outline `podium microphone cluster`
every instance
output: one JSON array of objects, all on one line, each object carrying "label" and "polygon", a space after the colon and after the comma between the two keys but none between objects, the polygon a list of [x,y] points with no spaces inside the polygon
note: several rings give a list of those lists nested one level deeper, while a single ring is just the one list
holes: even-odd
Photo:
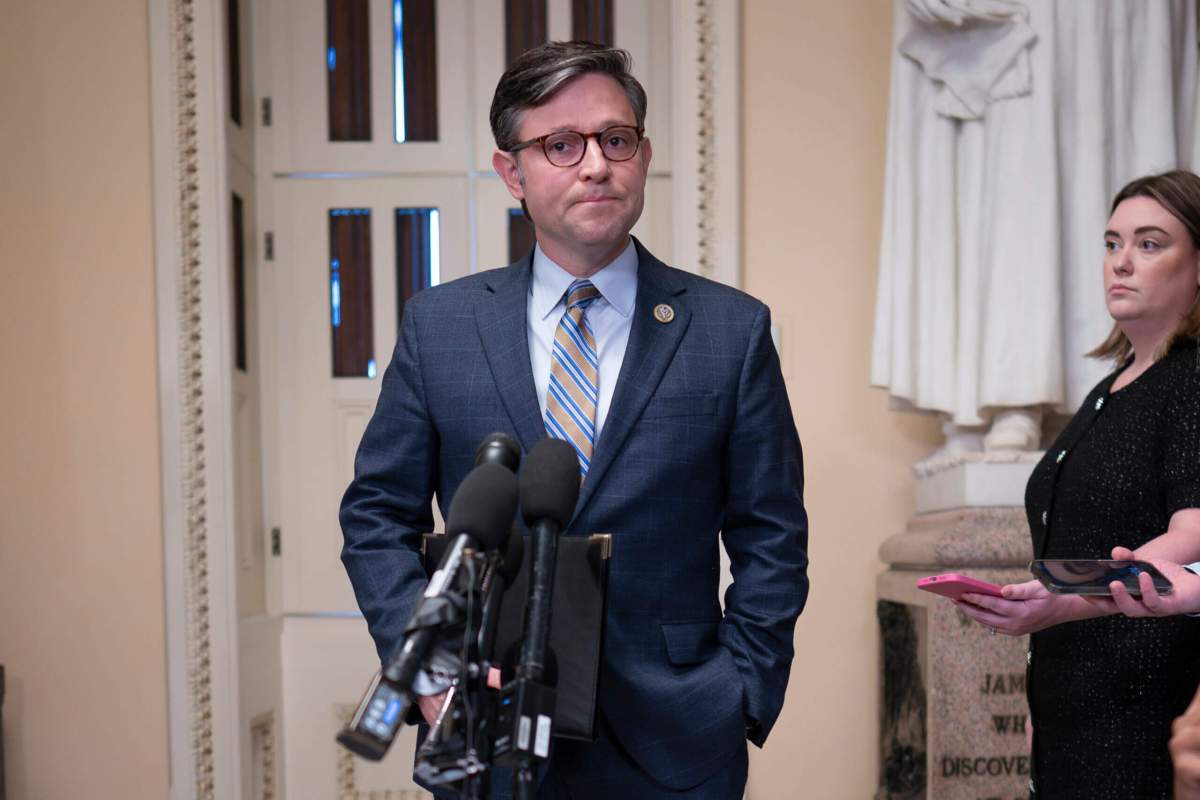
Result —
[{"label": "podium microphone cluster", "polygon": [[385,755],[414,700],[413,681],[429,657],[442,630],[461,616],[458,585],[467,550],[495,551],[507,542],[516,510],[518,490],[516,479],[510,470],[496,463],[481,463],[464,478],[451,503],[447,520],[447,534],[453,538],[437,570],[432,576],[406,627],[404,641],[399,651],[387,664],[369,688],[349,725],[338,734],[337,741],[356,754],[371,760],[380,760]]}]

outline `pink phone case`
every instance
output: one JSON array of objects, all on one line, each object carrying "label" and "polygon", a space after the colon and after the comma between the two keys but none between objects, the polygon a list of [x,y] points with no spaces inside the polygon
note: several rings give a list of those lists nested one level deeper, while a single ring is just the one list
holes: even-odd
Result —
[{"label": "pink phone case", "polygon": [[917,581],[917,588],[956,599],[960,599],[964,593],[969,592],[997,596],[1002,596],[1000,586],[955,573],[937,575],[923,578]]}]

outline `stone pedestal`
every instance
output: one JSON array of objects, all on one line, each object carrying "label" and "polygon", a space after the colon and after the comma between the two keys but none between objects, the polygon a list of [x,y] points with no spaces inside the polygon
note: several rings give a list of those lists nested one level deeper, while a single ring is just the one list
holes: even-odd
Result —
[{"label": "stone pedestal", "polygon": [[938,480],[939,487],[924,486],[926,499],[940,492],[951,503],[965,499],[969,488],[984,489],[992,503],[973,507],[941,508],[933,501],[909,523],[907,530],[886,540],[879,556],[891,567],[877,579],[877,598],[883,646],[883,710],[881,726],[881,778],[877,799],[932,798],[939,800],[1012,800],[1029,797],[1030,758],[1024,729],[1027,710],[1025,691],[1027,637],[990,636],[989,631],[960,612],[948,599],[916,589],[918,578],[953,571],[998,584],[1029,580],[1030,536],[1017,486],[1023,494],[1024,480],[1011,473],[1020,466],[1027,475],[1036,459],[1031,457],[996,465],[1004,474],[989,482],[987,462],[959,463],[918,477],[918,497],[924,481]]}]

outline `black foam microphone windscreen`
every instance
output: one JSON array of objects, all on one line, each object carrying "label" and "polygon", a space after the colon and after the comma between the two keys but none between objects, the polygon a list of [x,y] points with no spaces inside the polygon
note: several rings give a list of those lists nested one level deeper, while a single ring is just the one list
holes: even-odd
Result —
[{"label": "black foam microphone windscreen", "polygon": [[503,544],[510,531],[515,514],[518,492],[516,479],[511,471],[497,464],[484,463],[472,470],[463,480],[452,499],[447,517],[447,534],[452,536],[465,533],[477,540],[485,551],[495,550]]},{"label": "black foam microphone windscreen", "polygon": [[540,520],[553,520],[560,530],[565,528],[573,517],[580,487],[580,473],[579,462],[574,448],[565,441],[549,438],[540,441],[533,447],[525,460],[520,476],[519,486],[520,504],[523,517],[529,526]]},{"label": "black foam microphone windscreen", "polygon": [[476,450],[474,461],[476,466],[486,463],[498,464],[506,468],[515,474],[518,470],[521,459],[521,450],[519,444],[510,436],[502,432],[493,432],[485,437]]}]

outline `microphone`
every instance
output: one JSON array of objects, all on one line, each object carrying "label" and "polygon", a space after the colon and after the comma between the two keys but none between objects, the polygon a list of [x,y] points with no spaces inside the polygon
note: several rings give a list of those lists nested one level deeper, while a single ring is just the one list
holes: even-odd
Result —
[{"label": "microphone", "polygon": [[[501,596],[519,572],[524,557],[524,538],[519,528],[514,524],[499,557],[490,559],[481,584],[481,590],[485,598],[483,617],[480,628],[479,651],[485,658],[491,658],[500,610]],[[476,450],[474,462],[476,466],[486,463],[497,464],[516,474],[521,460],[520,446],[512,437],[502,432],[493,432],[485,437]]]},{"label": "microphone", "polygon": [[519,496],[523,518],[530,529],[533,558],[531,565],[529,594],[526,609],[525,628],[518,675],[539,682],[544,675],[547,644],[550,632],[551,606],[556,563],[558,537],[574,515],[580,487],[579,463],[574,448],[565,441],[550,438],[540,441],[531,451],[519,480]]},{"label": "microphone", "polygon": [[462,611],[457,590],[459,574],[469,550],[493,551],[506,541],[516,509],[517,493],[516,479],[510,470],[495,463],[484,463],[472,470],[461,483],[450,505],[446,533],[455,537],[414,610],[405,631],[406,637],[400,649],[373,681],[350,722],[337,736],[338,742],[356,754],[377,762],[385,755],[412,704],[414,679],[430,654],[442,625],[460,621]]},{"label": "microphone", "polygon": [[[440,786],[470,778],[482,764],[471,755],[486,757],[487,727],[492,719],[488,711],[476,719],[476,727],[471,727],[471,715],[467,713],[467,705],[472,703],[472,686],[468,684],[453,685],[448,689],[442,709],[417,753],[414,763],[414,774],[430,786]],[[501,554],[492,555],[484,571],[480,591],[484,598],[478,628],[475,657],[490,666],[500,614],[502,594],[519,572],[524,552],[524,538],[520,530],[514,527]],[[484,750],[472,753],[469,742],[483,743]],[[486,681],[486,676],[481,675],[479,690]]]},{"label": "microphone", "polygon": [[493,657],[495,639],[499,625],[499,618],[503,593],[508,588],[519,573],[524,555],[524,538],[521,532],[514,528],[510,533],[502,556],[498,562],[491,565],[485,574],[481,588],[484,600],[478,643],[481,656],[490,662]]},{"label": "microphone", "polygon": [[486,463],[499,464],[515,474],[518,470],[521,458],[520,446],[512,437],[502,432],[493,432],[485,437],[476,450],[474,460],[476,466]]},{"label": "microphone", "polygon": [[548,683],[548,648],[558,537],[574,515],[580,487],[579,463],[574,448],[563,440],[545,439],[533,447],[525,461],[519,480],[519,492],[523,518],[531,532],[530,543],[532,554],[523,638],[515,679],[502,688],[497,719],[497,735],[493,751],[496,762],[515,766],[513,780],[514,798],[530,797],[533,784],[532,762],[548,756],[556,698],[555,691]]},{"label": "microphone", "polygon": [[408,690],[434,642],[436,632],[441,625],[457,618],[457,609],[452,600],[466,550],[494,551],[506,540],[516,508],[516,480],[510,471],[496,464],[485,463],[473,469],[463,481],[451,503],[447,521],[447,534],[454,537],[438,568],[430,578],[426,589],[406,627],[407,638],[398,653],[384,671],[392,680]]}]

